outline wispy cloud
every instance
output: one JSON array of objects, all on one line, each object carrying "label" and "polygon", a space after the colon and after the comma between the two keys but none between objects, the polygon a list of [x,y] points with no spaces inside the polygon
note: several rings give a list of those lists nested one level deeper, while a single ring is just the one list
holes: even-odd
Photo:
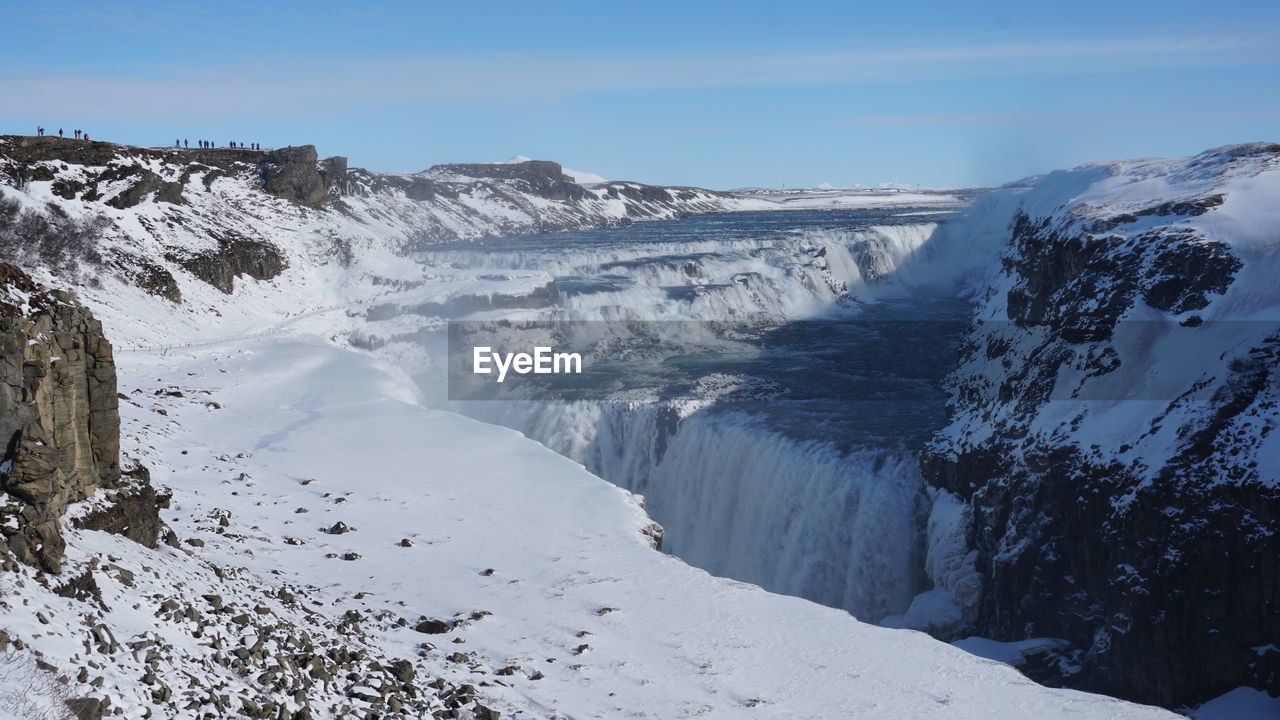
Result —
[{"label": "wispy cloud", "polygon": [[[530,103],[586,93],[736,87],[847,85],[935,79],[1112,71],[1116,68],[1190,67],[1229,64],[1280,64],[1280,34],[1138,38],[1049,43],[1016,43],[793,54],[642,56],[612,57],[537,54],[429,55],[347,58],[336,56],[279,62],[131,67],[95,71],[57,67],[0,68],[7,114],[91,117],[97,121],[162,122],[180,118],[236,116],[250,110],[261,118],[300,118],[341,115],[372,103],[471,102]],[[980,122],[984,115],[914,120],[904,116],[849,121],[875,123]]]},{"label": "wispy cloud", "polygon": [[1103,107],[1085,110],[1064,112],[1014,112],[871,115],[840,118],[837,123],[858,126],[914,126],[1035,124],[1123,121],[1150,122],[1196,122],[1253,119],[1280,119],[1280,108],[1147,111],[1119,111]]}]

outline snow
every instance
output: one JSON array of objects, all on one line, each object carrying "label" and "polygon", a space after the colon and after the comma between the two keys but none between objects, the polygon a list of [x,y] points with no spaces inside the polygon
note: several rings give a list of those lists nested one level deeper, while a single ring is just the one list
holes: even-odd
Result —
[{"label": "snow", "polygon": [[[165,517],[181,537],[200,537],[202,559],[248,570],[255,577],[312,586],[321,611],[335,616],[354,608],[436,618],[483,610],[493,613],[449,634],[464,643],[441,643],[427,657],[447,675],[476,679],[468,666],[451,669],[441,656],[456,650],[472,654],[476,669],[521,668],[485,691],[502,711],[577,716],[740,717],[750,706],[752,717],[921,717],[943,711],[951,718],[1012,718],[1069,713],[1074,717],[1172,717],[1166,712],[1081,693],[1043,688],[1003,665],[991,664],[917,633],[866,626],[843,612],[712,576],[652,549],[642,531],[650,522],[634,497],[515,432],[418,406],[415,386],[397,370],[303,332],[162,354],[145,352],[121,353],[122,388],[141,386],[140,407],[125,403],[126,433],[155,447],[130,446],[174,492],[173,508]],[[146,388],[167,381],[207,389],[223,409],[210,411],[200,402],[152,398]],[[380,644],[390,652],[406,655],[425,636],[393,625],[380,631]],[[220,532],[203,520],[217,509],[226,510],[236,532]],[[150,402],[166,402],[163,434],[144,429],[158,422]],[[339,520],[355,529],[339,536],[322,531]],[[349,551],[361,556],[350,562],[324,556]]]},{"label": "snow", "polygon": [[1201,705],[1189,713],[1196,720],[1272,720],[1280,717],[1280,698],[1272,697],[1263,691],[1241,686]]},{"label": "snow", "polygon": [[1262,172],[1252,177],[1246,177],[1233,184],[1232,190],[1223,203],[1216,211],[1202,218],[1198,223],[1217,237],[1230,238],[1234,248],[1251,256],[1263,256],[1273,254],[1280,246],[1280,235],[1276,234],[1280,226],[1280,206],[1273,200],[1280,195],[1280,169]]},{"label": "snow", "polygon": [[1051,638],[1034,638],[1011,642],[1002,642],[980,637],[968,637],[950,643],[976,656],[1013,666],[1022,664],[1025,660],[1026,655],[1039,651],[1052,650],[1068,646],[1067,641]]},{"label": "snow", "polygon": [[562,167],[562,171],[578,184],[587,185],[608,182],[605,178],[594,173],[574,170]]},{"label": "snow", "polygon": [[[916,596],[896,626],[940,634],[944,634],[953,629],[962,626],[965,620],[965,611],[956,601],[948,590],[942,587],[935,587]],[[881,622],[887,626],[891,624]]]}]

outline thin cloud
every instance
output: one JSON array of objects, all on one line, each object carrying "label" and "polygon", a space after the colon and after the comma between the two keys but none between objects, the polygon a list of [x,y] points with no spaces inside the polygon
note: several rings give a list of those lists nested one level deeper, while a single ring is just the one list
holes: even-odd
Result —
[{"label": "thin cloud", "polygon": [[842,118],[836,121],[841,124],[864,126],[990,125],[1034,123],[1038,124],[1117,121],[1162,121],[1167,122],[1280,118],[1280,108],[1265,109],[1232,109],[1193,111],[1111,111],[1103,109],[1084,111],[1051,112],[953,113],[886,115],[871,115]]},{"label": "thin cloud", "polygon": [[8,115],[72,115],[97,121],[164,122],[178,118],[235,116],[251,108],[256,118],[295,119],[365,111],[371,103],[469,102],[511,104],[541,103],[586,93],[720,88],[849,85],[939,79],[1113,71],[1117,66],[1125,69],[1280,63],[1280,38],[1273,34],[1227,36],[1139,38],[1074,42],[997,44],[778,55],[708,55],[611,57],[533,54],[435,55],[294,59],[289,62],[168,67],[132,67],[93,73],[57,67],[0,69]]}]

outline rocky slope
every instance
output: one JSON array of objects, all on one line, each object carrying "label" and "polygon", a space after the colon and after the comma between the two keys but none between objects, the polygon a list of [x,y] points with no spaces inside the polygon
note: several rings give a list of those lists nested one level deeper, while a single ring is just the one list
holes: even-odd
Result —
[{"label": "rocky slope", "polygon": [[1144,160],[1082,166],[989,194],[938,240],[997,260],[990,268],[977,268],[976,312],[951,389],[950,422],[921,460],[928,481],[963,504],[943,528],[967,536],[969,546],[933,563],[934,578],[963,604],[977,634],[1008,640],[1047,636],[1067,639],[1071,646],[1030,672],[1055,682],[1168,706],[1198,703],[1244,684],[1280,693],[1280,376],[1280,214],[1280,145],[1229,146],[1179,160]]},{"label": "rocky slope", "polygon": [[[112,348],[94,316],[65,292],[46,289],[18,267],[0,262],[0,539],[0,717],[33,719],[123,717],[392,718],[453,717],[496,718],[497,714],[478,701],[475,686],[428,675],[422,660],[383,645],[369,630],[390,622],[412,629],[427,619],[372,618],[357,610],[334,614],[317,612],[315,589],[283,582],[265,583],[232,564],[208,562],[194,555],[205,542],[189,538],[184,549],[159,516],[170,504],[169,490],[156,491],[146,466],[121,454],[121,402],[163,420],[170,412],[147,402],[188,403],[207,413],[219,404],[201,397],[209,392],[167,385],[119,395]],[[162,429],[135,422],[128,446],[134,454],[147,454],[175,425]],[[223,512],[205,519],[213,537],[245,531]]]}]

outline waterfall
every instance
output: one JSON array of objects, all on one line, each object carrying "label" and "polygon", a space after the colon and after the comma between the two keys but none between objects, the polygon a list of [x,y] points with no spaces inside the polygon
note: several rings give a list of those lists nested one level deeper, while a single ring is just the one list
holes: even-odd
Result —
[{"label": "waterfall", "polygon": [[[620,486],[645,496],[649,513],[666,529],[663,549],[706,571],[847,610],[869,623],[906,613],[917,594],[929,587],[925,574],[930,497],[920,477],[914,449],[901,444],[853,448],[824,437],[795,437],[740,411],[723,412],[705,397],[654,398],[554,402],[459,402],[449,406],[469,416],[514,428]],[[475,270],[537,270],[552,273],[564,287],[549,317],[577,320],[691,320],[784,322],[826,314],[851,297],[863,302],[910,296],[946,274],[931,262],[935,224],[868,224],[851,228],[807,228],[758,236],[735,234],[707,239],[684,237],[668,242],[618,242],[559,246],[553,237],[481,251],[454,247],[432,255],[432,261]]]},{"label": "waterfall", "polygon": [[682,416],[679,403],[631,402],[516,403],[474,403],[465,411],[476,418],[513,427],[556,451],[583,463],[590,471],[646,498],[648,511],[665,528],[664,549],[707,571],[844,609],[870,622],[905,612],[922,583],[922,525],[929,509],[914,454],[903,449],[879,448],[840,453],[831,443],[797,440],[769,430],[744,415],[701,410]]}]

